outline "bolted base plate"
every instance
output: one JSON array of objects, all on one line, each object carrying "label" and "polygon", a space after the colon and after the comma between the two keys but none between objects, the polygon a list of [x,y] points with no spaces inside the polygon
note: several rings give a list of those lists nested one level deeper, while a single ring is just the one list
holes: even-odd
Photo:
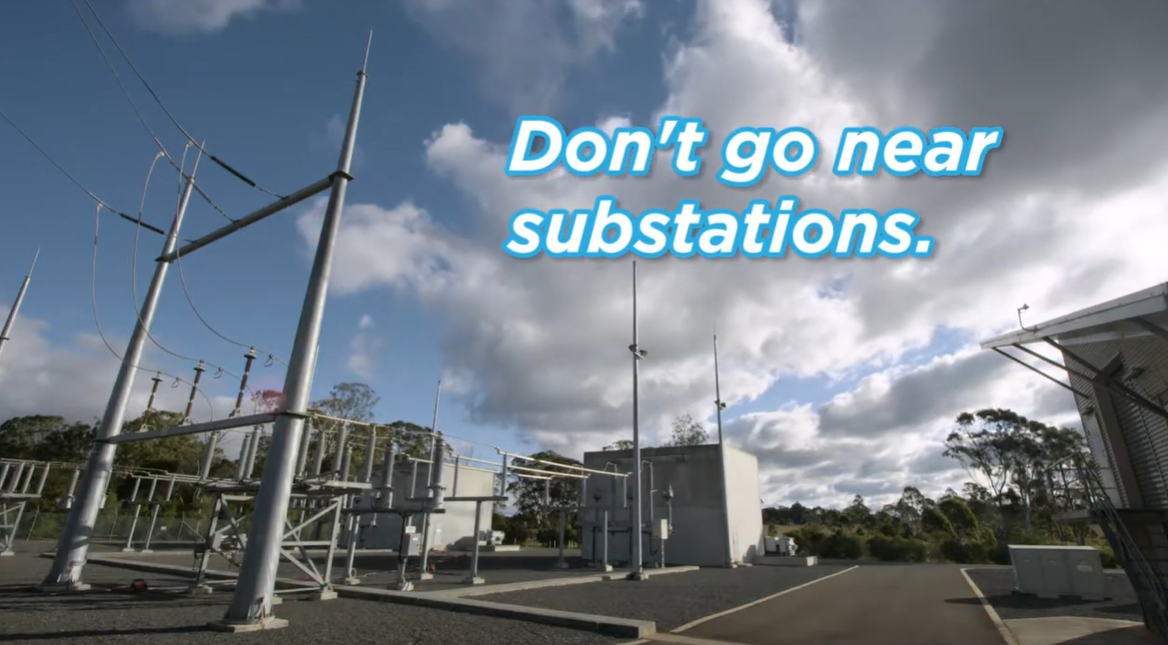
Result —
[{"label": "bolted base plate", "polygon": [[242,622],[216,621],[207,624],[208,626],[217,631],[233,633],[246,633],[272,629],[280,629],[288,626],[288,620],[274,617],[269,617],[253,622]]}]

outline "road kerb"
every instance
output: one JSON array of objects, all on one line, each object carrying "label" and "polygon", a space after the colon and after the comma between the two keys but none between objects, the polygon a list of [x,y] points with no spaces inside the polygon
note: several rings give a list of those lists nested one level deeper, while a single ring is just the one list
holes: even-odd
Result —
[{"label": "road kerb", "polygon": [[980,567],[968,567],[960,569],[962,574],[970,588],[978,599],[991,621],[999,632],[1007,645],[1020,645],[1014,635],[1005,624],[991,604],[968,574],[968,571]]}]

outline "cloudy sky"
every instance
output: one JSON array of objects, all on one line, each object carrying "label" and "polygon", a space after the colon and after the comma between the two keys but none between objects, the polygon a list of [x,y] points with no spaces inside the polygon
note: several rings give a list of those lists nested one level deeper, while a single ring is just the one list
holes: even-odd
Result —
[{"label": "cloudy sky", "polygon": [[[651,355],[642,365],[642,426],[654,441],[664,437],[671,418],[688,412],[713,427],[712,330],[718,331],[727,440],[760,456],[767,502],[842,505],[856,493],[879,505],[910,484],[934,494],[965,479],[941,454],[940,442],[959,411],[1004,406],[1052,423],[1074,422],[1070,395],[1012,363],[976,348],[976,340],[1017,327],[1016,308],[1027,302],[1032,323],[1164,281],[1168,158],[1159,136],[1168,124],[1168,43],[1161,35],[1168,8],[1131,2],[1119,13],[1096,1],[1057,4],[996,1],[768,2],[764,0],[417,0],[332,3],[316,0],[90,1],[177,120],[212,152],[271,190],[286,194],[331,172],[367,29],[376,32],[354,175],[342,226],[314,395],[341,381],[366,381],[382,395],[379,417],[429,423],[436,381],[445,380],[440,427],[483,455],[494,447],[579,453],[631,435],[629,260],[515,260],[501,250],[508,219],[517,208],[586,207],[600,194],[614,194],[633,212],[690,199],[728,209],[791,192],[808,208],[912,208],[939,245],[929,260],[652,260],[639,263],[641,342]],[[85,420],[101,413],[117,363],[101,343],[91,313],[91,284],[105,336],[121,352],[159,240],[107,214],[102,216],[96,278],[92,283],[93,203],[5,124],[0,124],[0,302],[10,303],[34,249],[44,249],[24,310],[0,365],[0,417],[47,412]],[[700,177],[507,179],[501,169],[516,116],[552,115],[566,126],[655,125],[660,114],[701,117],[712,134],[706,157],[737,126],[808,127],[829,144],[844,126],[1004,127],[1007,139],[978,178],[836,178],[823,167],[797,180],[770,178],[748,190],[725,188],[708,173]],[[164,227],[173,213],[176,173],[162,161],[143,188],[155,147],[69,2],[3,3],[0,20],[0,107],[84,185],[119,210],[136,214],[145,189],[145,220]],[[243,349],[214,335],[192,311],[231,340],[286,359],[324,205],[313,201],[198,253],[170,274],[155,331],[146,366],[188,378],[195,358],[238,373]],[[224,212],[239,216],[271,200],[204,161],[199,183]],[[172,155],[181,156],[184,139],[105,41],[101,41],[147,123]],[[197,415],[226,414],[234,394],[231,377],[212,370]],[[192,238],[226,222],[211,206],[195,199],[183,235]],[[280,388],[283,368],[260,360],[252,385]],[[168,377],[161,388],[165,407],[180,408],[188,390]],[[132,413],[144,408],[150,372],[140,374]]]}]

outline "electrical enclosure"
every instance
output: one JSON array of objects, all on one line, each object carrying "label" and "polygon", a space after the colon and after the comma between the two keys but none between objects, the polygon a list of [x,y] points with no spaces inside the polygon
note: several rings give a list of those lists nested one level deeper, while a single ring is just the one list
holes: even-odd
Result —
[{"label": "electrical enclosure", "polygon": [[1033,594],[1043,597],[1073,596],[1088,600],[1100,600],[1107,597],[1107,579],[1102,567],[1100,554],[1095,548],[1084,546],[1053,546],[1009,545],[1009,551],[1015,577],[1016,590],[1021,593]]},{"label": "electrical enclosure", "polygon": [[407,533],[403,542],[403,551],[402,555],[409,557],[417,557],[421,555],[422,549],[422,533]]},{"label": "electrical enclosure", "polygon": [[652,535],[653,539],[662,540],[667,540],[669,537],[669,523],[668,519],[656,519],[652,525]]}]

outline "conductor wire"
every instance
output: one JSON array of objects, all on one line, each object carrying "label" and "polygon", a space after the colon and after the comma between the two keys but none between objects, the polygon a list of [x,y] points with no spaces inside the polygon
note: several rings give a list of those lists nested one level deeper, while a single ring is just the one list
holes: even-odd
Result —
[{"label": "conductor wire", "polygon": [[[95,204],[94,227],[94,238],[91,268],[91,309],[96,330],[103,344],[112,355],[119,361],[124,361],[123,357],[114,349],[105,335],[100,322],[96,302],[96,276],[99,241],[100,214],[103,204],[99,201]],[[152,370],[162,375],[190,385],[202,396],[209,408],[210,420],[214,422],[214,407],[210,398],[195,384],[180,377],[158,370]],[[141,364],[134,364],[130,368],[137,370],[145,369]]]}]

